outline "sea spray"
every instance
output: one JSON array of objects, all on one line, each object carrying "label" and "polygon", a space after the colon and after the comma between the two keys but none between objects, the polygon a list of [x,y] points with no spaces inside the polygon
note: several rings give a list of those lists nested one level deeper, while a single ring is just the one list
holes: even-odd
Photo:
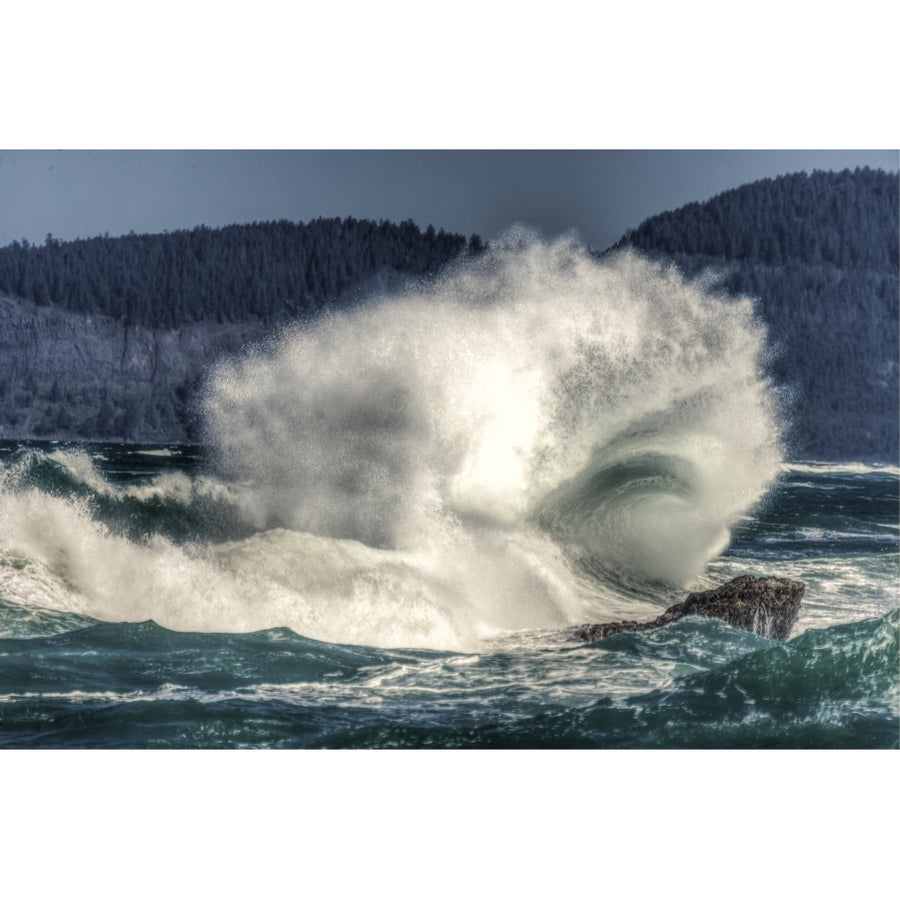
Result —
[{"label": "sea spray", "polygon": [[[478,539],[499,529],[470,530],[471,542],[429,560],[423,552],[392,550],[277,527],[225,539],[200,528],[192,540],[168,538],[173,522],[207,501],[203,487],[209,479],[233,492],[239,487],[217,482],[194,448],[176,448],[172,457],[146,457],[144,446],[0,442],[0,747],[842,747],[896,747],[898,730],[898,584],[897,473],[876,468],[803,464],[784,470],[766,500],[734,528],[728,551],[710,563],[692,588],[714,587],[740,574],[780,573],[808,584],[799,622],[789,643],[773,642],[710,619],[684,619],[658,631],[615,635],[590,646],[567,640],[570,630],[529,629],[540,616],[527,603],[482,609],[478,601],[504,591],[504,575],[485,565],[483,584],[469,556],[473,545],[490,558],[504,559],[504,546]],[[539,572],[551,539],[538,528],[517,532],[520,574]],[[592,621],[646,617],[632,609],[610,614],[609,575],[581,578],[599,610]],[[489,641],[478,640],[490,615],[508,631]],[[660,586],[644,584],[640,596],[661,604]],[[520,584],[507,597],[528,600],[536,585]],[[577,570],[563,566],[561,590],[579,580]],[[240,510],[225,502],[217,511],[239,524]],[[196,486],[187,497],[172,475],[183,474]],[[128,510],[138,513],[138,528],[125,525]],[[444,582],[433,578],[443,560]]]},{"label": "sea spray", "polygon": [[780,434],[772,391],[760,371],[765,339],[749,301],[725,301],[668,269],[626,253],[600,264],[570,236],[548,243],[516,230],[481,259],[460,266],[435,283],[287,333],[274,347],[219,368],[209,386],[207,432],[228,477],[249,483],[245,512],[261,527],[282,526],[392,549],[418,550],[456,530],[497,537],[539,530],[589,569],[610,572],[628,580],[687,583],[727,544],[730,525],[763,495],[778,472]]},{"label": "sea spray", "polygon": [[[728,543],[730,527],[759,501],[780,471],[779,429],[773,394],[761,370],[765,336],[748,301],[724,300],[670,270],[627,253],[599,262],[571,237],[548,242],[516,230],[481,257],[463,262],[436,281],[287,331],[276,341],[217,367],[208,380],[204,415],[214,476],[164,476],[125,488],[108,482],[81,456],[52,453],[39,466],[0,485],[0,545],[11,560],[25,560],[7,597],[26,598],[31,577],[45,602],[63,611],[109,621],[153,620],[172,630],[237,632],[284,626],[315,640],[387,647],[471,648],[511,631],[554,629],[591,619],[651,618]],[[191,538],[169,525],[175,520],[190,524]],[[53,477],[50,497],[36,480]]]}]

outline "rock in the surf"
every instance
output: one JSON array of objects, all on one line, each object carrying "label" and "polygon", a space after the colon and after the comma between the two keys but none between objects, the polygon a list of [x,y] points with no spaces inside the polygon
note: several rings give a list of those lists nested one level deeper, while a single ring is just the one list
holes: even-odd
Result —
[{"label": "rock in the surf", "polygon": [[744,574],[717,588],[689,594],[685,601],[671,607],[654,621],[643,623],[630,621],[613,623],[583,625],[574,630],[573,637],[585,641],[595,641],[621,631],[643,631],[663,626],[687,616],[698,616],[720,619],[731,625],[767,638],[786,640],[798,618],[800,605],[805,589],[803,582],[777,577],[757,578]]}]

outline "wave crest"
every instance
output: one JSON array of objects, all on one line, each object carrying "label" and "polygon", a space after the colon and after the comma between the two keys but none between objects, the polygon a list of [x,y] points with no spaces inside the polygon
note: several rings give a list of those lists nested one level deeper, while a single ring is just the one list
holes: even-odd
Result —
[{"label": "wave crest", "polygon": [[285,626],[318,640],[398,647],[472,648],[510,631],[556,629],[579,622],[654,617],[676,586],[693,580],[728,542],[730,527],[756,504],[782,469],[775,397],[761,370],[765,337],[749,301],[726,301],[660,266],[628,253],[599,262],[572,238],[546,242],[519,230],[478,259],[466,261],[433,282],[285,332],[277,341],[217,367],[208,381],[205,404],[207,445],[218,474],[189,477],[180,472],[114,483],[98,473],[87,455],[69,452],[19,456],[0,479],[0,600],[112,621],[153,621],[176,630],[233,632]]},{"label": "wave crest", "polygon": [[518,230],[482,258],[462,265],[434,283],[286,333],[275,345],[219,368],[207,387],[207,434],[228,477],[249,484],[244,511],[261,527],[281,526],[386,548],[412,550],[454,527],[517,531],[536,526],[589,565],[640,578],[685,583],[727,543],[729,526],[759,499],[780,471],[780,432],[773,394],[761,371],[765,336],[749,301],[724,301],[674,271],[627,252],[600,263],[570,236],[547,243]]}]

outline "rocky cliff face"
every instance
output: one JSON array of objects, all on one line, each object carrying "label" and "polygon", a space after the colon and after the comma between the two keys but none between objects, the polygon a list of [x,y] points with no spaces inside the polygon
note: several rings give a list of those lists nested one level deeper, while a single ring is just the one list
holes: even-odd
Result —
[{"label": "rocky cliff face", "polygon": [[103,316],[70,313],[0,296],[0,438],[90,439],[165,442],[190,440],[194,432],[194,403],[196,391],[211,364],[266,336],[265,327],[251,323],[229,325],[197,324],[164,331],[129,325]]}]

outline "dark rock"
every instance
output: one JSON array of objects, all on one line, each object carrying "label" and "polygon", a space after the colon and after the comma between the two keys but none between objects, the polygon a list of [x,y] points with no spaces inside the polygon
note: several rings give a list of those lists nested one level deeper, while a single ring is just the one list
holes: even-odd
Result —
[{"label": "dark rock", "polygon": [[621,631],[643,631],[664,626],[686,616],[698,616],[720,619],[731,625],[767,638],[786,640],[798,618],[800,604],[806,587],[803,582],[774,577],[758,578],[748,575],[743,575],[717,588],[689,594],[685,601],[671,607],[654,621],[643,623],[629,621],[615,623],[582,625],[574,630],[573,637],[587,642],[599,640]]}]

